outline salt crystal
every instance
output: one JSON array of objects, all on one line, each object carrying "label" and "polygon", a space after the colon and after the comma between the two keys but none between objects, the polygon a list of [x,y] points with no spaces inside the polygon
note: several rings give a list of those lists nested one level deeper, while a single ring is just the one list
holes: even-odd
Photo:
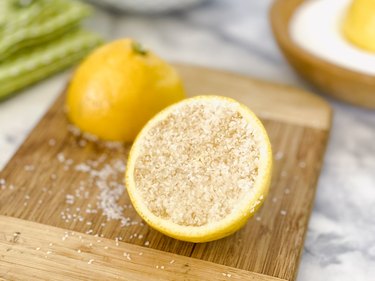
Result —
[{"label": "salt crystal", "polygon": [[49,146],[55,146],[56,144],[56,140],[52,138],[51,139],[50,138],[48,142]]},{"label": "salt crystal", "polygon": [[275,155],[275,160],[277,160],[277,161],[282,159],[284,157],[284,153],[282,151],[278,151]]},{"label": "salt crystal", "polygon": [[62,152],[57,154],[57,158],[60,163],[63,163],[65,160],[64,152],[63,154]]},{"label": "salt crystal", "polygon": [[25,165],[24,168],[25,171],[29,172],[34,171],[35,167],[34,165]]}]

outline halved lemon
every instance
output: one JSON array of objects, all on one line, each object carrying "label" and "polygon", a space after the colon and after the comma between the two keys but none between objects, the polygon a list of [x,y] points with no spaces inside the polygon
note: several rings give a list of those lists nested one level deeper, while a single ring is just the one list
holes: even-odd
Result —
[{"label": "halved lemon", "polygon": [[261,122],[250,109],[234,100],[225,97],[213,96],[198,96],[177,103],[163,110],[150,120],[137,136],[129,155],[126,174],[126,184],[128,193],[136,211],[151,227],[173,238],[191,242],[205,242],[215,240],[229,235],[241,228],[263,203],[269,189],[272,165],[272,153],[268,136]]}]

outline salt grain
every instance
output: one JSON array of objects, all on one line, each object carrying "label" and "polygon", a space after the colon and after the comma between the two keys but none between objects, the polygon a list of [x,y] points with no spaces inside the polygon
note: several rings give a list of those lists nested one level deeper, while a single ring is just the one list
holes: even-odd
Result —
[{"label": "salt grain", "polygon": [[284,153],[282,151],[278,151],[275,155],[275,159],[276,161],[280,160],[284,157]]},{"label": "salt grain", "polygon": [[67,194],[66,197],[65,203],[71,205],[73,205],[75,201],[75,196],[70,194]]},{"label": "salt grain", "polygon": [[25,165],[24,168],[25,171],[30,172],[34,171],[35,170],[35,166],[33,165]]},{"label": "salt grain", "polygon": [[87,141],[83,139],[81,139],[78,143],[80,147],[85,147],[87,143]]},{"label": "salt grain", "polygon": [[284,216],[287,214],[287,211],[285,210],[281,210],[280,213],[283,217]]},{"label": "salt grain", "polygon": [[52,138],[51,139],[50,138],[48,142],[49,146],[51,146],[52,147],[56,145],[56,140]]},{"label": "salt grain", "polygon": [[131,260],[131,258],[130,254],[125,252],[124,254],[123,252],[123,256],[127,258],[129,260]]},{"label": "salt grain", "polygon": [[94,261],[94,259],[90,259],[88,262],[88,264],[92,264]]},{"label": "salt grain", "polygon": [[61,163],[62,163],[66,160],[65,159],[64,153],[58,153],[57,156],[58,161]]}]

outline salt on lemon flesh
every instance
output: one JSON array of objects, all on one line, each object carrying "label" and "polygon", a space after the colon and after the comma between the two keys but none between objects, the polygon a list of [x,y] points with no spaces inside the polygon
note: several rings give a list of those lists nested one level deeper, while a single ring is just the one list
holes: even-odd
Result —
[{"label": "salt on lemon flesh", "polygon": [[137,137],[130,151],[125,179],[128,193],[136,211],[153,228],[171,237],[181,240],[193,242],[207,242],[227,236],[240,229],[262,204],[268,192],[272,167],[272,153],[268,136],[260,120],[245,106],[232,99],[216,96],[200,96],[184,100],[166,108],[149,121]]}]

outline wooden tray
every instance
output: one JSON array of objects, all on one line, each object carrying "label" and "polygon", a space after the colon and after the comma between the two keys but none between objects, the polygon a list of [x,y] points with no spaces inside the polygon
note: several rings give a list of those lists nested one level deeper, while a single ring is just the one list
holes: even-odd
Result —
[{"label": "wooden tray", "polygon": [[[101,167],[118,159],[125,161],[127,148],[109,148],[93,143],[85,144],[80,137],[69,131],[63,108],[64,95],[61,95],[0,174],[0,218],[0,279],[11,280],[164,280],[294,280],[296,275],[323,157],[331,123],[331,110],[327,103],[319,97],[295,88],[267,83],[219,71],[190,66],[176,65],[184,80],[189,94],[216,94],[230,96],[248,105],[261,117],[270,136],[275,156],[273,179],[270,194],[260,212],[241,230],[229,237],[218,241],[201,244],[185,243],[166,237],[144,225],[131,207],[126,191],[119,197],[119,204],[125,207],[123,213],[133,221],[134,225],[122,226],[118,220],[107,221],[100,210],[95,214],[96,205],[100,191],[84,172],[77,170],[77,165],[84,162]],[[104,153],[109,157],[103,158],[95,164],[92,160],[100,158]],[[113,180],[122,181],[122,173],[118,173]]]}]

